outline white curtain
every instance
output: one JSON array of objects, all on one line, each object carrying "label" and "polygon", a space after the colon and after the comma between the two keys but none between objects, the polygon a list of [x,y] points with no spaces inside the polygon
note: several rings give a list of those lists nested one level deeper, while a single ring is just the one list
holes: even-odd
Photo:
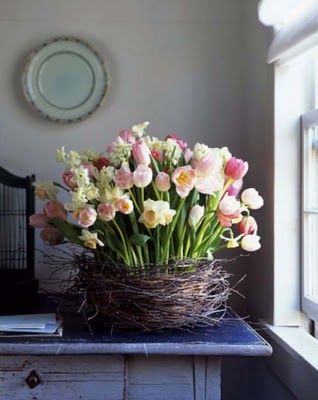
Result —
[{"label": "white curtain", "polygon": [[268,62],[270,63],[292,58],[311,48],[318,46],[318,0],[263,0],[259,2],[259,19],[265,25],[274,27],[275,32],[273,41],[270,46],[268,53]]}]

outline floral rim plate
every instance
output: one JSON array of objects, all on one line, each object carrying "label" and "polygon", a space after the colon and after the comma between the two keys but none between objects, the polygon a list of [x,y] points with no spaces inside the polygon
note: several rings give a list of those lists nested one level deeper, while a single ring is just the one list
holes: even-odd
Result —
[{"label": "floral rim plate", "polygon": [[44,43],[30,54],[22,75],[23,90],[28,103],[42,116],[50,120],[62,123],[66,123],[78,121],[89,116],[100,107],[106,94],[108,86],[108,75],[102,59],[99,55],[90,45],[83,41],[72,37],[60,37]]}]

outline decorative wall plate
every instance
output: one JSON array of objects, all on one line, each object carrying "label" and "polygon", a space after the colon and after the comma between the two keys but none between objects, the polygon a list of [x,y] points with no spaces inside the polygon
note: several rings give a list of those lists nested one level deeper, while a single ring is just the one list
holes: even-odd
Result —
[{"label": "decorative wall plate", "polygon": [[92,114],[101,104],[105,96],[108,85],[108,75],[101,57],[90,45],[78,39],[70,37],[62,37],[44,43],[30,54],[22,75],[23,90],[27,100],[38,113],[47,119],[63,123],[74,122],[85,118]]}]

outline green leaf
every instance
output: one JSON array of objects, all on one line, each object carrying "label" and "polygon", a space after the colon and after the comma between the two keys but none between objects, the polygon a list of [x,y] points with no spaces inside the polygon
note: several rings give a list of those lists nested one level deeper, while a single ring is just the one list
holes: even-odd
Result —
[{"label": "green leaf", "polygon": [[81,245],[83,245],[83,241],[80,240],[79,237],[81,234],[81,229],[75,225],[68,222],[55,219],[52,222],[55,227],[64,235],[66,239],[73,243]]},{"label": "green leaf", "polygon": [[134,245],[143,247],[144,246],[145,246],[148,240],[152,239],[151,237],[143,234],[137,233],[133,233],[129,238],[130,243],[131,243]]}]

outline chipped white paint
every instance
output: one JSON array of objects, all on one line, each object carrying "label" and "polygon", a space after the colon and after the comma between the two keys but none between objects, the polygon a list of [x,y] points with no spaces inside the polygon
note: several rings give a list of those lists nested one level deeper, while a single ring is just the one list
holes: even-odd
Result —
[{"label": "chipped white paint", "polygon": [[[220,380],[221,362],[219,357],[168,356],[152,355],[148,357],[143,355],[128,355],[124,356],[116,355],[100,355],[70,356],[66,355],[54,356],[31,356],[0,356],[0,400],[54,400],[58,399],[69,400],[211,400],[220,400]],[[24,379],[34,370],[41,379],[41,383],[31,390]]]}]

